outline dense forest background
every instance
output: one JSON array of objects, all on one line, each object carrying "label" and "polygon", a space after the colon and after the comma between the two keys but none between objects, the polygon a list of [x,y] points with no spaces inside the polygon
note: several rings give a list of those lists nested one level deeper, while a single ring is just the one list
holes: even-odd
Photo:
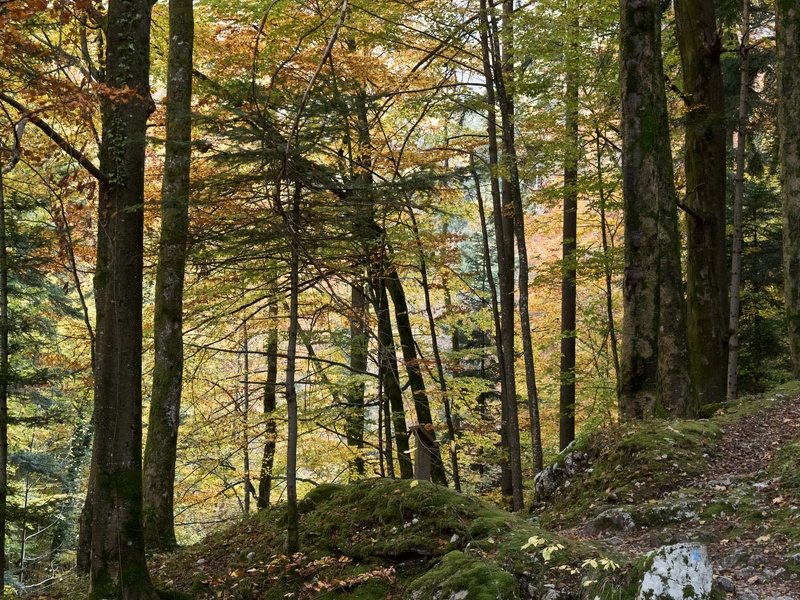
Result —
[{"label": "dense forest background", "polygon": [[[316,485],[372,477],[425,478],[520,509],[531,499],[533,476],[576,436],[624,419],[707,415],[721,402],[792,378],[798,297],[794,263],[798,192],[797,96],[791,67],[799,32],[789,3],[676,0],[674,8],[651,0],[502,2],[361,2],[148,1],[0,0],[0,157],[0,291],[2,296],[0,388],[0,516],[4,526],[6,582],[24,590],[78,566],[90,572],[96,593],[126,585],[139,589],[144,548],[165,549],[197,541],[214,528],[276,503],[288,504],[288,549],[296,545],[296,501]],[[132,540],[124,550],[111,542],[122,529]]]}]

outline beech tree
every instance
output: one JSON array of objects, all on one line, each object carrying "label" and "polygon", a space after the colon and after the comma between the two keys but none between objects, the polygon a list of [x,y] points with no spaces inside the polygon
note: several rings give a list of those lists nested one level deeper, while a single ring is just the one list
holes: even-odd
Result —
[{"label": "beech tree", "polygon": [[166,110],[166,148],[161,203],[161,227],[155,289],[154,324],[154,359],[152,392],[143,467],[143,506],[146,543],[151,549],[166,550],[176,547],[173,512],[174,483],[183,369],[183,293],[189,221],[189,185],[191,150],[192,53],[194,24],[192,0],[171,0],[169,4],[169,43]]},{"label": "beech tree", "polygon": [[690,412],[684,403],[691,397],[686,364],[688,358],[680,267],[676,193],[674,186],[661,49],[661,3],[657,0],[625,0],[621,3],[620,32],[622,40],[620,54],[621,71],[623,188],[625,219],[625,263],[624,296],[625,316],[623,324],[620,369],[619,407],[622,419],[641,419],[663,414],[683,416]]},{"label": "beech tree", "polygon": [[783,219],[783,248],[785,305],[794,378],[800,378],[800,73],[796,67],[800,58],[800,15],[795,2],[788,0],[778,0],[776,17],[779,91],[778,96],[778,119],[779,135],[780,183]]},{"label": "beech tree", "polygon": [[696,401],[687,407],[686,416],[696,416],[703,405],[723,401],[726,390],[728,327],[728,296],[725,228],[726,182],[725,99],[720,62],[722,46],[718,31],[713,0],[675,0],[676,34],[680,53],[683,79],[683,96],[686,104],[684,153],[685,157],[687,244],[686,270],[687,290],[687,317],[692,384],[697,395]]},{"label": "beech tree", "polygon": [[95,598],[115,597],[154,600],[158,597],[152,585],[146,565],[142,517],[142,312],[144,172],[147,121],[153,107],[149,86],[151,4],[149,0],[110,0],[107,15],[105,82],[114,93],[103,100],[100,169],[107,176],[100,184],[97,261],[95,280],[95,296],[97,313],[94,430],[90,483],[86,506],[87,526],[81,532],[90,553],[91,596]]}]

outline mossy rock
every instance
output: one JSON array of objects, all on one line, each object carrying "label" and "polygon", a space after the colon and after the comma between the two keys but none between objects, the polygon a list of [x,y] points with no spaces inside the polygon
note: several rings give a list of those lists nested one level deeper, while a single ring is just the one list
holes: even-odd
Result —
[{"label": "mossy rock", "polygon": [[494,563],[474,558],[459,551],[452,551],[445,555],[437,565],[409,585],[405,597],[410,600],[427,600],[435,598],[443,600],[516,600],[521,598],[516,578]]},{"label": "mossy rock", "polygon": [[340,553],[351,558],[386,557],[393,559],[430,559],[458,548],[474,536],[470,532],[472,521],[482,518],[500,522],[514,518],[510,514],[490,505],[425,481],[372,479],[345,486],[327,486],[323,493],[314,494],[301,523],[301,529],[309,544],[326,553]]}]

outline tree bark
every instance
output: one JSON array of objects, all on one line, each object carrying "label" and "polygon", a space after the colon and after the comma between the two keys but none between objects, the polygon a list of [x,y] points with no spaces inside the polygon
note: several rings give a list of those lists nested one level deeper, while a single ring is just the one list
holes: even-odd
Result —
[{"label": "tree bark", "polygon": [[191,141],[192,59],[194,25],[192,0],[169,0],[169,43],[166,110],[166,147],[161,206],[161,227],[154,299],[154,361],[152,391],[143,469],[145,542],[150,549],[164,551],[176,548],[173,505],[175,471],[183,370],[183,348],[182,327],[183,295],[189,216]]},{"label": "tree bark", "polygon": [[677,203],[674,186],[661,52],[661,3],[657,0],[624,0],[621,4],[621,68],[623,187],[625,223],[625,263],[624,300],[625,318],[623,322],[619,396],[620,414],[622,419],[641,419],[672,412],[679,416],[681,403],[688,395],[689,385],[686,364],[685,314],[682,301],[677,222]]},{"label": "tree bark", "polygon": [[685,152],[686,204],[691,212],[687,217],[687,312],[692,384],[698,398],[686,408],[686,416],[695,416],[703,405],[719,402],[725,398],[728,334],[727,263],[726,259],[725,212],[726,160],[724,92],[720,64],[722,46],[717,29],[714,0],[675,0],[676,32],[683,73],[684,95],[689,103],[685,121]]},{"label": "tree bark", "polygon": [[300,194],[299,183],[292,197],[290,208],[284,215],[291,248],[290,271],[290,302],[285,381],[285,388],[287,411],[287,447],[286,470],[287,524],[287,554],[291,555],[299,551],[299,515],[297,501],[297,462],[298,422],[297,395],[295,383],[296,371],[296,354],[299,324],[299,251],[298,228],[300,213]]},{"label": "tree bark", "polygon": [[[409,311],[402,284],[396,271],[392,269],[384,278],[387,289],[394,305],[398,336],[400,343],[409,384],[411,390],[418,423],[426,427],[430,436],[436,439],[430,406],[421,369],[420,360],[417,354],[413,333],[409,317]],[[447,486],[447,481],[438,445],[431,449],[431,481],[441,485]]]},{"label": "tree bark", "polygon": [[115,90],[133,90],[113,99],[105,99],[102,104],[102,141],[100,151],[101,171],[109,176],[100,186],[97,261],[95,283],[97,311],[94,432],[89,494],[91,523],[83,535],[90,535],[90,595],[95,598],[157,599],[145,562],[142,508],[142,298],[144,175],[147,119],[152,109],[149,87],[149,61],[151,4],[149,0],[109,0],[107,18],[106,85]]},{"label": "tree bark", "polygon": [[[383,278],[377,277],[374,282],[376,287],[375,296],[377,304],[375,308],[378,320],[379,364],[382,374],[383,390],[386,395],[390,412],[387,416],[387,443],[390,439],[388,424],[393,425],[395,446],[401,479],[413,479],[413,466],[409,451],[409,440],[399,376],[399,372],[388,304],[388,300],[385,282]],[[391,461],[391,456],[386,459]]]},{"label": "tree bark", "polygon": [[[575,440],[575,364],[576,360],[577,262],[576,252],[577,248],[578,169],[579,140],[578,135],[579,99],[578,76],[574,54],[575,49],[572,43],[566,45],[565,62],[567,66],[566,79],[565,114],[565,147],[563,203],[562,250],[561,321],[561,342],[559,424],[559,447],[562,451]],[[569,23],[568,29],[577,29],[578,25],[577,20],[568,15]]]},{"label": "tree bark", "polygon": [[745,150],[748,116],[748,89],[750,84],[749,65],[749,0],[743,0],[743,34],[739,45],[740,63],[740,77],[736,157],[736,168],[733,216],[733,235],[731,257],[729,328],[728,359],[726,398],[729,401],[735,400],[738,393],[738,366],[741,272],[743,243],[742,228],[745,173]]},{"label": "tree bark", "polygon": [[[361,454],[364,444],[365,404],[364,400],[365,384],[360,375],[348,382],[345,394],[347,406],[347,419],[346,434],[348,446],[354,449],[354,457],[351,463],[351,479],[357,479],[364,476],[365,472],[364,458]],[[350,364],[354,371],[360,373],[366,371],[368,366],[368,340],[367,303],[362,282],[351,284],[351,315],[349,319],[350,323]]]},{"label": "tree bark", "polygon": [[277,421],[275,415],[277,404],[278,331],[277,326],[278,309],[277,300],[273,300],[269,307],[270,326],[267,341],[266,353],[267,363],[266,382],[264,387],[263,410],[266,420],[264,438],[264,448],[261,465],[257,504],[257,509],[262,510],[269,506],[276,446],[277,442]]},{"label": "tree bark", "polygon": [[4,171],[0,164],[0,575],[4,577],[6,561],[6,541],[8,478],[8,398],[9,360],[8,280],[8,271],[4,185],[3,181]]},{"label": "tree bark", "polygon": [[800,12],[793,0],[778,0],[776,14],[779,92],[779,105],[778,124],[780,135],[780,177],[783,220],[783,248],[785,303],[794,378],[800,380],[800,74],[797,67],[800,56]]},{"label": "tree bark", "polygon": [[[501,374],[501,441],[508,454],[506,466],[508,481],[503,483],[503,493],[511,498],[513,510],[523,509],[521,456],[519,436],[514,358],[514,312],[514,246],[513,199],[510,186],[501,184],[498,179],[499,161],[495,87],[498,79],[494,66],[500,59],[500,53],[489,37],[491,19],[486,0],[481,0],[480,7],[482,57],[488,108],[487,124],[490,176],[493,208],[499,291],[498,297],[500,321],[496,333]],[[495,25],[491,30],[498,31]]]}]

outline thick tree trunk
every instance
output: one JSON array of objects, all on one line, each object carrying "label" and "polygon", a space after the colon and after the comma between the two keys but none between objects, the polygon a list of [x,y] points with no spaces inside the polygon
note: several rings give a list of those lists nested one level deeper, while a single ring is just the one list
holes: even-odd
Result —
[{"label": "thick tree trunk", "polygon": [[[400,343],[409,384],[412,393],[417,421],[421,425],[425,426],[431,438],[436,439],[432,416],[421,368],[420,360],[417,354],[404,290],[396,271],[392,270],[384,278],[385,284],[394,305],[398,336]],[[438,444],[431,449],[432,460],[431,471],[431,480],[435,483],[446,486],[447,482]]]},{"label": "thick tree trunk", "polygon": [[264,386],[263,411],[266,419],[264,437],[264,447],[260,472],[257,507],[260,511],[270,505],[270,499],[275,453],[277,441],[277,420],[275,414],[277,406],[278,331],[277,326],[278,309],[277,299],[269,305],[270,326],[267,341],[266,353],[267,363],[266,381]]},{"label": "thick tree trunk", "polygon": [[640,419],[668,413],[675,406],[675,413],[688,394],[689,384],[685,369],[686,346],[684,313],[682,301],[676,205],[661,54],[661,3],[657,0],[624,0],[621,4],[621,74],[623,161],[623,190],[625,221],[625,271],[624,294],[625,319],[623,325],[619,396],[620,414],[623,419]]},{"label": "thick tree trunk", "polygon": [[184,278],[189,220],[188,213],[190,188],[192,68],[193,30],[193,0],[169,0],[169,43],[166,110],[166,148],[161,205],[161,226],[154,301],[154,362],[152,391],[143,469],[145,541],[149,549],[165,551],[176,547],[173,507],[175,467],[181,398],[183,363],[182,319]]},{"label": "thick tree trunk", "polygon": [[697,402],[688,404],[685,416],[695,416],[703,405],[719,402],[725,398],[728,333],[728,320],[725,203],[726,165],[724,92],[720,64],[722,46],[717,29],[713,0],[675,0],[676,35],[680,51],[684,86],[683,92],[689,104],[685,119],[685,156],[686,204],[690,212],[687,217],[687,312],[692,384],[697,395]]},{"label": "thick tree trunk", "polygon": [[743,243],[742,228],[745,173],[745,148],[747,132],[748,110],[748,89],[750,84],[749,65],[749,0],[743,0],[743,32],[739,47],[740,61],[740,77],[736,157],[736,170],[733,215],[733,238],[732,243],[730,293],[728,361],[726,399],[730,401],[735,400],[738,392],[738,362],[741,272]]},{"label": "thick tree trunk", "polygon": [[798,67],[800,59],[800,11],[793,0],[778,0],[776,17],[779,82],[779,89],[780,175],[783,222],[783,248],[785,301],[794,378],[800,380],[800,71]]},{"label": "thick tree trunk", "polygon": [[97,311],[94,434],[90,482],[91,524],[84,533],[91,536],[90,580],[91,596],[95,598],[115,597],[135,599],[156,599],[145,561],[142,510],[142,300],[144,174],[147,118],[152,109],[149,87],[150,0],[110,0],[108,9],[106,84],[113,89],[134,91],[113,100],[104,100],[102,114],[103,133],[100,154],[101,170],[108,175],[108,181],[101,184],[98,225],[98,251],[95,281]]}]

